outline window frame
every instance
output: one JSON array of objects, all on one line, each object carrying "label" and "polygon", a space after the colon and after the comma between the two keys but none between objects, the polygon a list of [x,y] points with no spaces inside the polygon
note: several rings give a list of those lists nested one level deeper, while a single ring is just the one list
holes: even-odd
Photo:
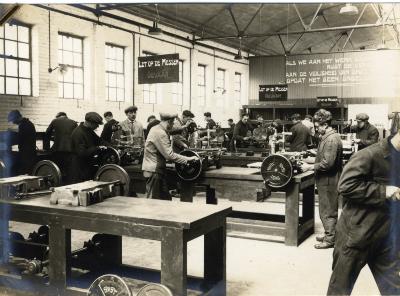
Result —
[{"label": "window frame", "polygon": [[[183,70],[184,60],[179,60],[179,82],[175,82],[172,86],[171,95],[172,93],[172,104],[175,105],[182,106],[183,104]],[[176,96],[177,100],[178,101],[174,102],[174,96]],[[176,90],[175,93],[173,89],[175,85]],[[180,91],[180,92],[178,91],[179,89]]]},{"label": "window frame", "polygon": [[[242,73],[239,72],[235,72],[234,88],[235,96],[235,100],[240,103],[241,102],[242,88]],[[236,77],[239,76],[239,89],[236,88],[237,84]]]},{"label": "window frame", "polygon": [[[146,104],[158,104],[158,83],[154,83],[156,84],[142,84],[143,86],[143,103]],[[142,52],[142,56],[153,56],[157,54],[149,51],[143,50]],[[148,92],[149,94],[149,101],[147,102],[145,102],[145,92]],[[151,93],[154,93],[154,103],[151,99]],[[148,88],[148,90],[144,89],[147,88]]]},{"label": "window frame", "polygon": [[[226,90],[226,69],[221,68],[217,68],[217,74],[215,78],[216,85],[216,89],[222,91]],[[222,79],[219,79],[219,73],[221,72],[223,73],[222,86],[222,87],[218,85],[218,82]]]},{"label": "window frame", "polygon": [[[122,68],[123,66],[122,72],[119,72],[107,70],[107,60],[111,60],[107,57],[106,53],[105,59],[105,66],[106,82],[105,86],[106,96],[106,101],[111,102],[125,102],[126,97],[125,90],[126,92],[125,83],[125,47],[108,42],[106,42],[105,45],[106,52],[107,52],[107,46],[110,46],[116,48],[122,49]],[[123,80],[123,97],[121,101],[118,97],[118,89],[122,89],[116,86],[114,87],[110,87],[109,84],[109,78],[108,74],[114,74],[117,76],[122,74]],[[115,100],[110,100],[109,93],[109,88],[115,88],[116,90],[116,96]],[[110,59],[115,62],[121,60],[114,59]]]},{"label": "window frame", "polygon": [[[202,104],[200,104],[200,100],[198,101],[198,105],[203,106],[207,105],[206,104],[206,96],[207,98],[206,89],[206,71],[207,65],[199,63],[197,67],[198,72],[197,73],[197,87],[202,89],[202,95],[204,92],[204,96],[200,96],[198,93],[198,100],[199,98],[203,98],[202,100]],[[204,69],[202,70],[203,74],[203,83],[205,84],[199,84],[199,69]]]},{"label": "window frame", "polygon": [[[32,26],[26,23],[19,21],[13,19],[7,22],[2,26],[0,28],[3,32],[3,37],[0,37],[3,43],[3,54],[0,54],[0,58],[4,59],[3,69],[5,74],[0,75],[4,79],[3,84],[3,93],[0,93],[0,95],[7,95],[28,96],[28,97],[33,95],[33,88],[32,57]],[[17,76],[7,76],[7,72],[6,61],[8,59],[17,60]],[[17,89],[18,93],[16,94],[7,93],[7,87],[6,83],[7,77],[12,78],[17,78]],[[29,62],[30,66],[29,68],[30,72],[30,78],[22,77],[18,75],[20,75],[19,70],[19,61]],[[6,40],[16,42],[17,44],[17,48],[16,57],[12,55],[6,55]],[[10,26],[17,26],[17,36],[16,40],[8,39],[6,37],[6,23]],[[18,53],[19,49],[18,43],[28,44],[29,50],[29,58],[20,58]],[[28,42],[18,41],[18,26],[24,27],[28,29]],[[30,94],[20,94],[20,79],[29,80],[30,90]]]},{"label": "window frame", "polygon": [[[69,99],[84,100],[85,96],[85,76],[84,61],[85,63],[84,56],[84,37],[64,32],[58,31],[57,37],[62,36],[67,36],[65,37],[70,38],[79,39],[81,42],[81,67],[64,63],[64,59],[62,64],[58,62],[58,66],[61,67],[60,66],[64,65],[68,67],[68,71],[74,71],[72,70],[76,68],[82,70],[82,98],[79,98],[75,97],[74,85],[77,85],[81,83],[75,83],[74,78],[74,74],[73,77],[72,83],[68,82],[64,82],[64,74],[62,74],[63,80],[63,81],[59,81],[60,74],[58,77],[58,88],[61,82],[62,85],[63,83],[63,95],[62,97],[58,96],[60,98],[65,99]],[[64,84],[68,83],[66,84],[72,84],[72,97],[65,97],[65,91]],[[72,55],[77,52],[73,51],[66,50],[62,47],[57,49],[57,53],[59,53],[60,49],[62,51],[67,51],[72,53]]]}]

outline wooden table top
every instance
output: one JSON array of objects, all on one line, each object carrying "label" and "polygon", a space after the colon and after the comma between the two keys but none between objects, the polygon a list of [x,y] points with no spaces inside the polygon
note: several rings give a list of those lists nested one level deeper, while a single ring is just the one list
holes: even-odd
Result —
[{"label": "wooden table top", "polygon": [[163,226],[187,229],[191,228],[195,224],[216,216],[225,217],[232,212],[232,207],[228,206],[205,204],[198,204],[170,201],[141,198],[136,198],[120,196],[109,198],[100,203],[91,205],[87,207],[75,207],[67,205],[51,205],[49,201],[50,195],[21,200],[0,200],[1,204],[13,205],[13,208],[29,211],[43,213],[43,215],[60,215],[67,216],[73,219],[75,217],[82,217],[109,220],[155,226]]}]

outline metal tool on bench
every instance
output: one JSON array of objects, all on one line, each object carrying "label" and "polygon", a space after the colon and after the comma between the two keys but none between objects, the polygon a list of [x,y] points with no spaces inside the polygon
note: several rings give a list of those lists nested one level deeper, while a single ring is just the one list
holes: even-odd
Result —
[{"label": "metal tool on bench", "polygon": [[304,154],[305,153],[293,152],[284,152],[286,153],[272,154],[266,157],[263,161],[261,165],[261,174],[264,180],[265,185],[272,188],[281,188],[287,185],[291,180],[295,174],[301,173],[301,166],[302,162],[301,160]]},{"label": "metal tool on bench", "polygon": [[166,286],[159,284],[152,283],[148,284],[143,287],[135,294],[134,294],[126,281],[120,277],[116,275],[110,274],[106,274],[96,279],[91,285],[88,292],[87,296],[112,296],[116,295],[121,296],[172,296],[171,292]]},{"label": "metal tool on bench", "polygon": [[37,162],[32,171],[32,175],[22,175],[0,179],[0,198],[13,198],[18,199],[25,198],[37,195],[49,194],[51,192],[50,188],[61,184],[61,173],[58,167],[54,162],[47,160]]},{"label": "metal tool on bench", "polygon": [[189,162],[186,164],[182,164],[176,163],[175,166],[178,175],[182,180],[189,181],[196,180],[200,175],[202,171],[206,170],[214,165],[218,169],[222,167],[221,162],[222,149],[214,148],[210,148],[208,149],[202,149],[184,150],[179,154],[190,157],[194,156],[198,157],[196,161]]}]

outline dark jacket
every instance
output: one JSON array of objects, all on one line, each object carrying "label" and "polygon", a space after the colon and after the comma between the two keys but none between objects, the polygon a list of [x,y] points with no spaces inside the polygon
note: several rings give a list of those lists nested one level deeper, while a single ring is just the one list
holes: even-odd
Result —
[{"label": "dark jacket", "polygon": [[309,128],[308,128],[300,122],[297,122],[291,127],[290,132],[293,134],[287,138],[287,140],[290,144],[290,151],[299,151],[297,152],[306,151],[307,149],[307,144],[310,143],[310,132]]},{"label": "dark jacket", "polygon": [[[400,153],[395,151],[390,142],[390,139],[386,139],[378,143],[372,145],[354,154],[344,168],[342,175],[339,182],[338,191],[342,195],[345,205],[337,226],[338,231],[342,231],[348,235],[347,247],[363,249],[376,241],[387,237],[391,232],[395,237],[399,237],[399,207],[397,201],[393,202],[385,198],[387,185],[400,186]],[[391,172],[393,173],[393,178],[390,178]]]},{"label": "dark jacket", "polygon": [[76,182],[87,180],[93,178],[96,168],[94,168],[95,163],[93,157],[98,151],[98,146],[109,144],[104,141],[92,130],[88,128],[82,123],[77,127],[76,127],[71,136],[72,142],[72,150],[74,154],[73,166],[73,171],[76,176]]},{"label": "dark jacket", "polygon": [[18,124],[18,132],[12,143],[18,145],[17,166],[17,170],[18,174],[30,174],[34,164],[36,163],[36,132],[35,128],[33,124],[28,118],[23,118]]},{"label": "dark jacket", "polygon": [[339,175],[342,170],[342,153],[343,149],[341,140],[340,135],[333,130],[331,130],[322,137],[320,142],[318,146],[317,153],[314,166],[315,176],[317,182],[322,185],[327,185],[331,184],[335,186],[335,190],[337,184]]},{"label": "dark jacket", "polygon": [[105,123],[100,137],[104,140],[108,142],[111,142],[111,140],[113,132],[113,128],[117,123],[118,125],[118,121],[114,120],[116,119],[112,119]]},{"label": "dark jacket", "polygon": [[49,139],[53,134],[54,143],[51,149],[56,152],[72,152],[71,141],[71,137],[72,133],[77,126],[77,123],[65,116],[60,117],[55,119],[51,122],[46,131],[46,135]]},{"label": "dark jacket", "polygon": [[248,131],[251,131],[251,125],[248,123],[243,123],[243,121],[241,120],[235,125],[233,133],[233,139],[242,141],[245,136],[246,138]]},{"label": "dark jacket", "polygon": [[207,121],[206,125],[206,129],[209,128],[207,129],[212,129],[216,127],[216,124],[214,120],[213,119],[209,119],[211,120]]},{"label": "dark jacket", "polygon": [[358,143],[358,148],[359,150],[378,142],[379,137],[379,133],[378,129],[374,126],[367,122],[363,128],[354,127],[354,131],[356,132],[356,137],[361,140],[359,144]]}]

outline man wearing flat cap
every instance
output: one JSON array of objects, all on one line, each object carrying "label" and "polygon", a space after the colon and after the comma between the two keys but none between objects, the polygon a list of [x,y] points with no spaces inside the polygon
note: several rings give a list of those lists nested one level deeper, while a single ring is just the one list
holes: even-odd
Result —
[{"label": "man wearing flat cap", "polygon": [[19,110],[12,110],[8,115],[8,122],[18,125],[18,133],[12,133],[11,140],[11,145],[18,145],[18,150],[16,162],[14,166],[17,174],[30,174],[34,164],[36,163],[36,132],[35,127],[31,121],[27,118],[23,117]]},{"label": "man wearing flat cap", "polygon": [[197,128],[197,124],[193,121],[194,115],[190,110],[184,110],[182,113],[182,119],[177,118],[174,124],[173,130],[169,133],[173,136],[172,138],[173,144],[173,148],[175,152],[179,152],[183,150],[188,148],[190,145],[189,137]]},{"label": "man wearing flat cap", "polygon": [[81,123],[73,132],[71,138],[72,142],[73,160],[71,167],[70,178],[73,183],[85,181],[93,178],[95,173],[94,161],[93,156],[97,154],[101,149],[105,149],[108,143],[103,140],[94,132],[98,127],[99,125],[103,124],[101,116],[95,112],[88,112],[85,116],[85,121]]},{"label": "man wearing flat cap", "polygon": [[351,126],[349,131],[357,133],[356,134],[356,138],[355,142],[358,143],[358,150],[360,150],[377,142],[378,142],[379,136],[379,132],[377,128],[371,124],[369,122],[369,116],[365,113],[360,113],[356,115],[357,126]]},{"label": "man wearing flat cap", "polygon": [[138,108],[135,106],[131,106],[125,109],[125,113],[127,117],[127,119],[121,122],[120,123],[121,128],[119,132],[121,140],[131,142],[131,143],[143,146],[145,137],[144,133],[144,129],[142,124],[136,120],[136,116]]},{"label": "man wearing flat cap", "polygon": [[177,163],[186,164],[187,162],[196,160],[196,157],[186,157],[173,152],[171,144],[169,131],[173,128],[174,122],[178,114],[166,113],[160,113],[161,122],[157,125],[151,128],[145,143],[144,153],[144,157],[142,165],[143,174],[147,179],[146,188],[147,194],[147,198],[171,200],[166,179],[166,161],[171,161]]}]

